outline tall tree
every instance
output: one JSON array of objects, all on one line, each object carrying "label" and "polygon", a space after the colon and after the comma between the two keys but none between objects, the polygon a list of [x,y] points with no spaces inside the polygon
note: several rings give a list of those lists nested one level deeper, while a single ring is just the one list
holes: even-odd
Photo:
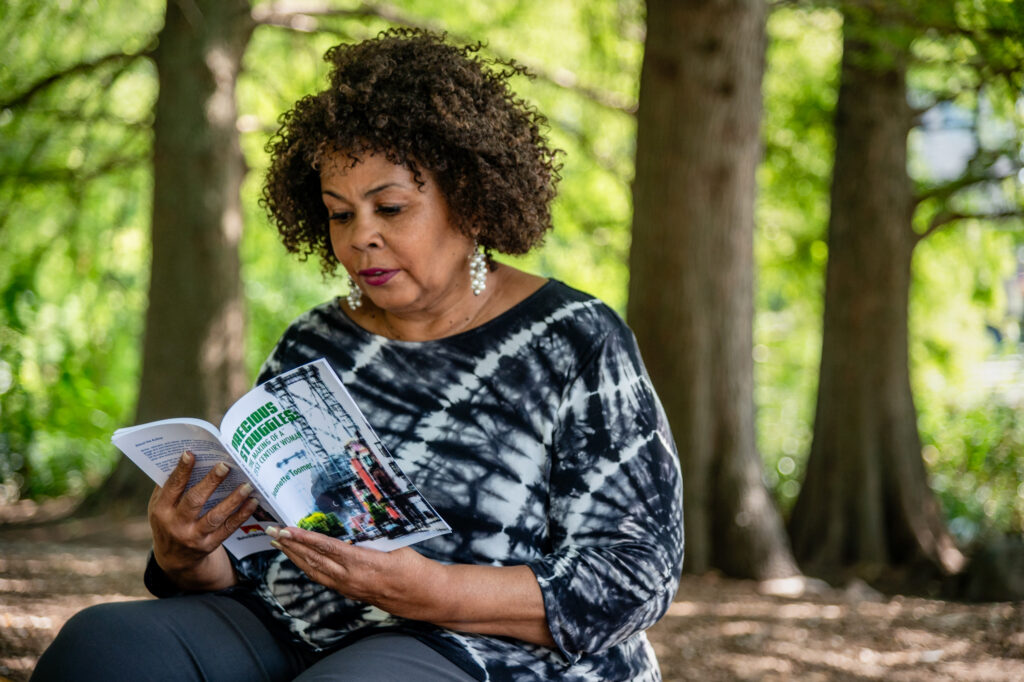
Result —
[{"label": "tall tree", "polygon": [[[152,262],[137,418],[140,422],[175,416],[192,416],[216,420],[248,386],[244,364],[244,317],[239,252],[242,229],[242,213],[239,195],[245,165],[238,142],[235,85],[242,58],[254,26],[247,0],[170,0],[154,57],[160,83],[154,121],[153,169]],[[123,459],[102,492],[103,497],[128,501],[148,497],[151,486],[131,463]]]},{"label": "tall tree", "polygon": [[914,118],[906,97],[906,71],[910,45],[900,30],[884,45],[863,35],[870,27],[847,14],[839,96],[836,109],[836,150],[832,185],[822,358],[814,434],[804,485],[790,520],[794,549],[802,564],[815,570],[861,562],[880,564],[904,560],[915,550],[937,559],[955,551],[927,484],[909,379],[907,320],[914,234],[910,227],[913,210],[913,187],[906,171],[907,139]]},{"label": "tall tree", "polygon": [[647,33],[640,85],[628,315],[673,429],[683,468],[687,572],[703,572],[715,566],[731,575],[763,579],[797,574],[782,523],[762,478],[762,465],[755,443],[752,346],[755,170],[760,156],[759,130],[765,39],[765,3],[760,0],[648,0]]},{"label": "tall tree", "polygon": [[[159,95],[154,123],[154,157],[153,258],[137,421],[146,421],[174,415],[195,415],[216,421],[247,385],[243,365],[243,322],[238,247],[243,222],[239,194],[244,168],[238,144],[234,91],[243,56],[255,26],[330,34],[351,40],[352,29],[373,21],[412,25],[424,22],[370,2],[350,10],[325,4],[286,1],[253,6],[245,0],[193,2],[170,0],[155,59],[159,75]],[[151,485],[124,460],[96,498],[132,501],[148,496]],[[552,75],[541,79],[614,110],[629,105],[573,83],[554,83]],[[193,386],[197,390],[183,394],[181,386]],[[279,76],[281,68],[277,62],[270,70]]]},{"label": "tall tree", "polygon": [[[958,571],[965,561],[950,535],[926,476],[908,370],[908,308],[914,247],[936,229],[970,216],[955,208],[965,189],[998,179],[991,164],[1000,156],[981,149],[960,179],[918,192],[907,172],[907,142],[917,114],[908,103],[907,77],[914,39],[922,34],[921,24],[955,34],[954,3],[943,3],[924,21],[912,11],[923,6],[912,2],[888,4],[861,2],[844,5],[844,48],[835,123],[836,150],[831,195],[821,371],[813,438],[804,482],[789,523],[794,550],[804,569],[830,577],[852,569],[869,575],[881,567],[926,561],[946,572]],[[914,231],[915,214],[924,202],[933,202],[930,226],[922,232]]]},{"label": "tall tree", "polygon": [[[238,125],[253,168],[266,163],[259,151],[279,114],[302,95],[322,86],[322,50],[337,40],[357,40],[387,25],[418,25],[447,31],[454,41],[489,41],[493,54],[522,57],[538,65],[539,79],[521,83],[524,95],[554,114],[551,123],[573,162],[566,165],[558,235],[532,265],[606,297],[614,305],[624,300],[628,181],[632,163],[633,76],[641,24],[639,0],[603,0],[566,12],[545,2],[525,2],[508,9],[473,0],[474,12],[445,2],[427,2],[413,15],[370,2],[346,10],[335,3],[281,2],[253,4],[249,23],[240,2],[226,7],[159,0],[74,3],[65,9],[25,0],[0,5],[0,60],[12,68],[0,69],[0,226],[4,242],[0,263],[0,498],[82,493],[111,462],[110,430],[134,419],[140,360],[136,352],[146,303],[145,281],[164,301],[154,301],[146,386],[138,416],[217,413],[194,391],[188,404],[155,409],[153,397],[170,389],[151,380],[161,363],[178,371],[185,367],[177,351],[151,352],[161,339],[195,358],[196,352],[167,310],[204,312],[226,298],[217,270],[234,260],[209,257],[207,271],[183,281],[165,244],[155,237],[153,271],[148,273],[148,238],[153,207],[154,137],[185,136],[163,145],[160,155],[192,154],[195,163],[184,162],[156,182],[155,192],[175,200],[173,216],[162,202],[155,212],[158,219],[195,222],[195,200],[209,204],[207,228],[220,230],[217,163],[238,164],[236,154],[197,153],[198,146],[213,141],[199,103],[211,96],[202,74],[216,64],[221,77],[237,69],[237,41],[220,51],[210,36],[252,23],[263,27],[248,43]],[[246,365],[252,370],[296,310],[330,295],[316,273],[283,269],[271,230],[247,233],[247,264],[255,282],[248,304],[257,314],[246,330],[251,349]],[[177,114],[160,115],[162,130],[153,130],[157,82],[153,57],[161,27],[163,92],[176,92],[182,108],[193,106],[187,121]],[[139,478],[117,482],[135,471],[125,466],[96,500],[109,500],[121,490],[145,495],[150,486]],[[524,47],[520,29],[528,23],[558,34],[591,37],[554,49],[542,33]],[[261,223],[254,186],[242,198],[247,222]],[[216,120],[217,137],[233,135],[227,116]],[[180,232],[180,242],[200,246],[194,233]],[[603,236],[585,243],[575,236],[585,230]],[[211,59],[178,59],[188,48]],[[168,175],[183,180],[183,189],[169,189]],[[172,34],[191,31],[191,47]],[[177,118],[189,135],[167,127]],[[196,87],[171,87],[193,79]],[[194,248],[188,256],[202,270]]]}]

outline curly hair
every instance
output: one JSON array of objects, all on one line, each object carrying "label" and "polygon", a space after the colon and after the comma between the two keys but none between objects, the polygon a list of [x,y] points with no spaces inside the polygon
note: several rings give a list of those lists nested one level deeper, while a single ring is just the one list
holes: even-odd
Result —
[{"label": "curly hair", "polygon": [[260,201],[275,224],[287,249],[305,258],[317,253],[324,274],[333,274],[338,264],[330,243],[327,212],[322,202],[319,167],[328,155],[344,152],[354,165],[364,154],[383,154],[390,162],[407,167],[422,188],[424,169],[433,175],[445,200],[455,229],[476,239],[485,251],[519,255],[540,244],[551,226],[550,205],[559,176],[558,151],[549,147],[541,132],[548,122],[537,110],[513,94],[507,82],[512,76],[528,72],[514,62],[487,60],[478,55],[482,44],[460,47],[447,44],[444,36],[421,30],[391,29],[363,42],[333,47],[323,57],[331,64],[329,88],[302,99],[280,118],[280,127],[265,148],[272,157]]}]

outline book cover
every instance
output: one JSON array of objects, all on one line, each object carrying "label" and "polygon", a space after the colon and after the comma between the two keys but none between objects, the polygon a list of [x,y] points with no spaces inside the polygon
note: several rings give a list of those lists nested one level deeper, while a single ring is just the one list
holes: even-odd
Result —
[{"label": "book cover", "polygon": [[224,545],[237,557],[272,548],[264,531],[267,525],[293,525],[360,545],[388,551],[451,531],[393,459],[326,360],[319,359],[271,379],[250,391],[229,409],[218,428],[204,421],[186,418],[165,420],[118,430],[111,440],[158,484],[162,485],[186,449],[197,458],[189,486],[201,479],[217,462],[226,461],[233,471],[206,504],[205,513],[245,480],[251,481],[261,506]]}]

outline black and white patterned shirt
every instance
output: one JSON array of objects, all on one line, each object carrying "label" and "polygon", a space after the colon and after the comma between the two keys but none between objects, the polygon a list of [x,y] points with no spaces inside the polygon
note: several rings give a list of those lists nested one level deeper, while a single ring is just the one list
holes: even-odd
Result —
[{"label": "black and white patterned shirt", "polygon": [[509,638],[468,634],[398,618],[365,604],[351,601],[311,581],[279,552],[262,553],[238,562],[246,581],[295,638],[314,649],[328,648],[347,638],[387,628],[412,632],[481,680],[658,680],[661,674],[643,631],[665,612],[677,588],[683,553],[681,482],[676,454],[666,419],[643,366],[632,333],[613,311],[596,299],[553,280],[511,310],[477,328],[447,338],[422,342],[395,341],[367,332],[344,315],[340,301],[330,301],[304,314],[290,326],[265,364],[259,382],[322,356],[330,362],[395,459],[454,531],[413,546],[423,555],[442,562],[493,565],[529,565],[539,582],[556,651]]}]

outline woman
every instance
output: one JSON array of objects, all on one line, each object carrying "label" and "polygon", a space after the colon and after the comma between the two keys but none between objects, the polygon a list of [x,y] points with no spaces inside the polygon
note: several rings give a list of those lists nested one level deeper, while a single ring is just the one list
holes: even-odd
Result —
[{"label": "woman", "polygon": [[[211,679],[658,680],[657,664],[642,632],[663,614],[674,594],[682,558],[680,479],[671,435],[629,330],[613,312],[590,296],[490,259],[488,253],[522,254],[539,243],[550,224],[549,206],[557,177],[555,155],[540,135],[543,118],[515,97],[505,83],[518,66],[490,67],[471,48],[454,48],[428,32],[394,30],[360,44],[332,49],[330,88],[297,103],[272,142],[264,202],[290,251],[319,257],[325,273],[343,267],[349,278],[350,294],[312,309],[291,325],[265,363],[259,382],[320,356],[331,362],[390,451],[454,532],[404,549],[384,554],[296,528],[274,530],[276,551],[234,561],[219,543],[253,511],[244,488],[203,516],[200,507],[224,475],[215,471],[186,492],[191,460],[187,454],[164,488],[155,490],[149,511],[155,540],[146,583],[161,600],[90,609],[71,621],[39,664],[38,677],[50,680],[80,640],[119,642],[90,652],[130,678]],[[157,654],[130,673],[123,662],[125,640]]]}]

